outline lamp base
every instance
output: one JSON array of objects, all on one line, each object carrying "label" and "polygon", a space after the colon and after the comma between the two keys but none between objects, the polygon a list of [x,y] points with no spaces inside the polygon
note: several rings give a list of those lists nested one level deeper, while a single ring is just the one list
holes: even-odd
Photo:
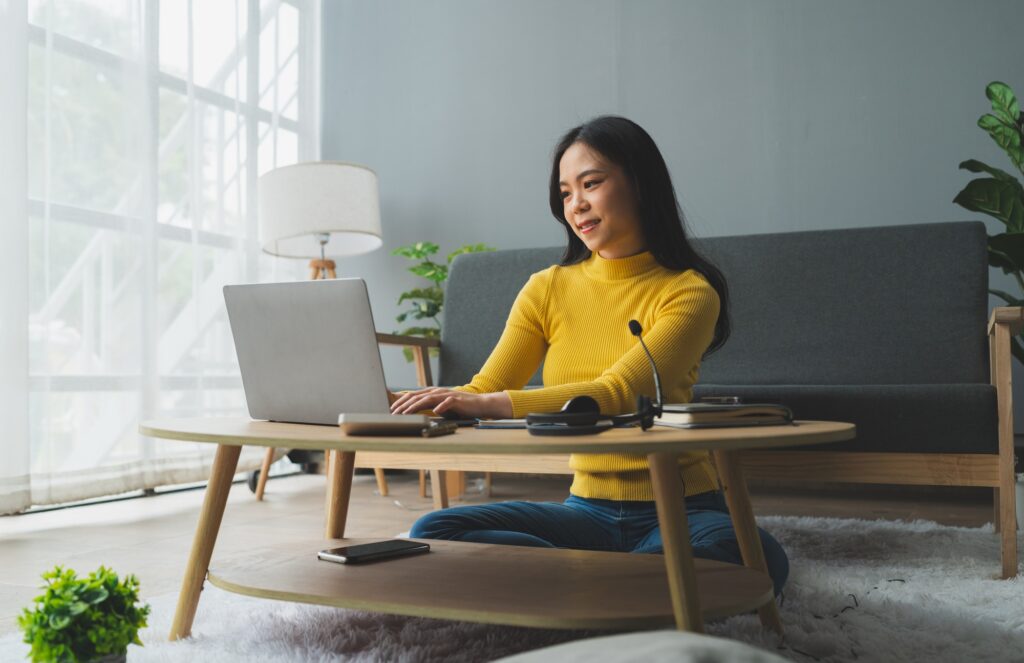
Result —
[{"label": "lamp base", "polygon": [[333,260],[319,259],[312,259],[309,264],[311,272],[310,277],[311,280],[317,280],[329,278],[334,279],[336,275],[335,269],[336,265]]}]

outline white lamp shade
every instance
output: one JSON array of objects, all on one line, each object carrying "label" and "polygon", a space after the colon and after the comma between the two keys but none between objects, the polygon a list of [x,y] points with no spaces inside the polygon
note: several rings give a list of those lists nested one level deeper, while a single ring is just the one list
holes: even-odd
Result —
[{"label": "white lamp shade", "polygon": [[299,258],[320,258],[321,246],[316,234],[329,234],[329,239],[323,251],[327,257],[362,254],[382,246],[378,181],[375,172],[364,166],[339,162],[309,162],[278,168],[266,173],[259,178],[258,188],[259,240],[263,251],[276,256]]}]

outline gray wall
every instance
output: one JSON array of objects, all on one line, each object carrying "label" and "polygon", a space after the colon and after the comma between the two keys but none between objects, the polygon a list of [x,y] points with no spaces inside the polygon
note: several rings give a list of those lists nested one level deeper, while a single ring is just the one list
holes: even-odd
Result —
[{"label": "gray wall", "polygon": [[[656,139],[667,161],[694,235],[705,236],[977,219],[949,202],[969,178],[956,164],[972,156],[1009,170],[1007,159],[974,123],[988,108],[983,89],[989,80],[1002,79],[1024,95],[1019,26],[1024,24],[1024,3],[1013,0],[703,0],[699,1],[531,0],[324,0],[323,158],[365,163],[379,172],[385,249],[340,263],[338,275],[363,276],[368,281],[379,330],[396,329],[397,295],[418,282],[389,251],[404,244],[429,239],[448,251],[471,241],[512,248],[561,244],[563,236],[547,208],[546,187],[551,149],[561,132],[602,112],[622,114],[638,122]],[[396,350],[384,356],[390,384],[413,384],[415,375]],[[993,285],[1011,284],[993,272]]]}]

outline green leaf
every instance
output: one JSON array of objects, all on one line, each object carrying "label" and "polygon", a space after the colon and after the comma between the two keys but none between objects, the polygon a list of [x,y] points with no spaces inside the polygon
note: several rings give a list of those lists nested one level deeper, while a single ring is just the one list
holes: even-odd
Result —
[{"label": "green leaf", "polygon": [[1011,88],[1007,85],[999,81],[992,81],[986,88],[986,96],[992,103],[992,109],[998,118],[1011,125],[1017,123],[1020,113],[1020,108],[1017,100]]},{"label": "green leaf", "polygon": [[1010,232],[1024,232],[1024,191],[1019,183],[1014,180],[1009,181],[993,178],[979,178],[969,182],[965,188],[957,194],[953,202],[969,210],[990,215],[1006,224]]},{"label": "green leaf", "polygon": [[80,595],[80,601],[90,605],[100,603],[108,598],[109,594],[108,590],[102,586],[85,589]]},{"label": "green leaf", "polygon": [[470,253],[495,251],[496,249],[485,244],[479,243],[480,244],[465,245],[455,250],[447,256],[447,263],[449,264],[459,255]]},{"label": "green leaf", "polygon": [[439,249],[438,245],[428,242],[419,242],[415,244],[398,248],[393,251],[393,255],[398,255],[413,259],[424,259],[431,255],[435,254]]},{"label": "green leaf", "polygon": [[989,265],[1000,268],[1004,273],[1011,274],[1022,271],[1024,264],[1024,233],[1006,233],[988,237]]},{"label": "green leaf", "polygon": [[70,617],[66,614],[52,614],[49,619],[49,627],[55,630],[60,630],[66,627],[71,622]]},{"label": "green leaf", "polygon": [[421,299],[432,302],[440,306],[443,302],[443,290],[437,286],[426,288],[419,288],[408,291],[402,293],[397,303],[401,304],[405,301],[410,300]]},{"label": "green leaf", "polygon": [[409,271],[417,275],[428,279],[437,283],[443,282],[447,277],[448,270],[446,266],[433,263],[427,262],[409,268]]},{"label": "green leaf", "polygon": [[1017,181],[1013,176],[997,168],[991,167],[984,163],[977,160],[970,159],[960,163],[958,167],[965,170],[976,173],[985,172],[1002,181],[1013,182]]},{"label": "green leaf", "polygon": [[1021,145],[1022,137],[1022,129],[1014,123],[1007,123],[993,115],[987,114],[978,119],[978,126],[987,132],[997,144],[1006,152],[1010,159],[1018,169],[1024,169],[1024,152]]}]

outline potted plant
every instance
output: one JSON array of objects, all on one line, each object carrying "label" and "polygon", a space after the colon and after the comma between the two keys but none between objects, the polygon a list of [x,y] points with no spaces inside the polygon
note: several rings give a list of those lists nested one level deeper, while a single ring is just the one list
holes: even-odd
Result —
[{"label": "potted plant", "polygon": [[122,582],[112,570],[102,566],[85,578],[78,578],[75,571],[58,566],[42,574],[44,593],[34,599],[34,609],[25,608],[18,618],[18,624],[24,632],[24,641],[32,646],[29,656],[33,662],[54,661],[71,663],[80,661],[105,662],[126,661],[128,644],[143,645],[138,636],[139,629],[146,626],[150,607],[137,605],[139,582],[135,575],[128,575]]},{"label": "potted plant", "polygon": [[[442,286],[448,275],[449,266],[456,256],[461,254],[496,250],[484,244],[465,245],[448,254],[444,264],[434,262],[431,258],[439,249],[439,245],[429,242],[420,242],[411,245],[397,248],[392,253],[418,262],[407,270],[428,280],[430,285],[403,292],[398,299],[398,305],[408,302],[412,304],[412,308],[400,314],[396,319],[401,324],[411,319],[418,323],[395,333],[439,339],[441,327],[439,316],[443,309],[444,295]],[[404,348],[406,360],[411,362],[414,357],[410,349]],[[436,348],[432,348],[432,354],[437,355]]]},{"label": "potted plant", "polygon": [[[1024,187],[1014,175],[972,159],[959,164],[959,168],[975,173],[985,173],[990,176],[972,180],[958,193],[953,202],[969,210],[989,215],[1005,225],[1005,232],[988,237],[988,254],[989,264],[1014,277],[1020,289],[1024,293]],[[1017,171],[1024,175],[1024,115],[1011,88],[1002,82],[993,81],[986,88],[986,95],[991,102],[992,112],[982,116],[977,123],[1004,150]],[[996,289],[989,289],[990,293],[1005,301],[1010,306],[1024,306],[1024,298]],[[1012,355],[1020,362],[1024,364],[1024,346],[1021,336],[1011,338]]]}]

